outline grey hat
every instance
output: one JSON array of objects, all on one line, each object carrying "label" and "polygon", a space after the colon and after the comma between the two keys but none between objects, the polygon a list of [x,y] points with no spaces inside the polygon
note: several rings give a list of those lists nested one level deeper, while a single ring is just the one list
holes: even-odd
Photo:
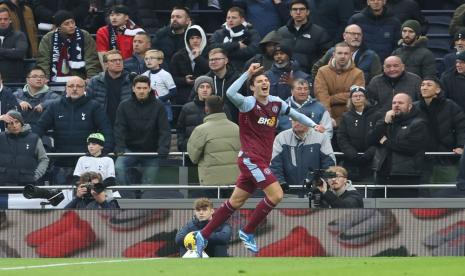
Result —
[{"label": "grey hat", "polygon": [[417,37],[421,35],[421,26],[419,22],[415,20],[408,20],[404,22],[401,27],[401,30],[405,27],[411,28],[415,33]]},{"label": "grey hat", "polygon": [[199,86],[203,83],[209,83],[211,86],[213,91],[213,79],[211,77],[203,75],[196,78],[194,84],[194,91],[197,92]]},{"label": "grey hat", "polygon": [[11,110],[7,112],[7,116],[8,115],[13,118],[17,120],[23,125],[24,125],[24,121],[23,117],[21,113],[15,110]]}]

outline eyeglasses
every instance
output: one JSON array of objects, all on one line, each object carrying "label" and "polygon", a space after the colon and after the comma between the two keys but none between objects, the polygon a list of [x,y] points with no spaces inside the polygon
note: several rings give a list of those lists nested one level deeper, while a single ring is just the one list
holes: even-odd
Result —
[{"label": "eyeglasses", "polygon": [[348,32],[344,32],[347,34],[354,36],[362,36],[362,33]]},{"label": "eyeglasses", "polygon": [[224,60],[226,58],[214,58],[207,60],[210,62],[217,62],[221,60]]},{"label": "eyeglasses", "polygon": [[307,10],[306,8],[291,8],[291,11],[294,12],[299,12],[297,11],[301,12]]},{"label": "eyeglasses", "polygon": [[145,61],[156,60],[161,60],[164,58],[160,57],[145,57],[144,59]]},{"label": "eyeglasses", "polygon": [[27,78],[36,79],[45,79],[46,76],[44,75],[32,75]]},{"label": "eyeglasses", "polygon": [[123,59],[111,59],[106,61],[109,61],[107,62],[114,63],[122,63],[123,61]]},{"label": "eyeglasses", "polygon": [[82,85],[67,85],[66,87],[70,89],[82,89],[86,86]]}]

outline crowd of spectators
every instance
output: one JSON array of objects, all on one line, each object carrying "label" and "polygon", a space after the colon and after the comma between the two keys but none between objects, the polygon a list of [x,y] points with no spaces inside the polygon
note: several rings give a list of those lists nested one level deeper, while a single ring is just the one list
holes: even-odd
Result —
[{"label": "crowd of spectators", "polygon": [[[424,182],[425,171],[432,171],[432,161],[425,157],[424,151],[439,151],[462,155],[465,135],[465,28],[465,1],[391,0],[262,0],[195,1],[191,0],[143,1],[40,1],[6,0],[0,2],[0,130],[5,141],[0,144],[0,152],[9,152],[7,141],[33,146],[25,151],[23,160],[9,153],[0,166],[0,179],[8,172],[9,181],[19,183],[43,183],[45,158],[41,149],[62,153],[86,152],[90,133],[101,133],[105,139],[99,141],[102,156],[112,152],[116,153],[116,180],[118,184],[155,183],[159,162],[169,154],[170,146],[193,155],[192,161],[199,164],[200,184],[207,185],[230,183],[229,174],[210,175],[219,162],[208,155],[217,152],[239,150],[233,142],[228,149],[220,141],[214,148],[207,139],[208,128],[218,128],[212,135],[227,135],[238,121],[238,112],[225,93],[250,63],[261,63],[269,80],[271,95],[278,96],[325,128],[326,134],[301,129],[286,116],[280,116],[272,167],[283,175],[292,174],[301,184],[303,172],[343,163],[348,170],[345,177],[382,184],[411,184]],[[456,9],[450,25],[451,52],[443,57],[443,66],[437,67],[437,56],[428,47],[428,23],[420,9]],[[49,166],[52,184],[72,184],[76,157],[56,158]],[[416,189],[392,189],[392,196],[422,196]],[[158,157],[118,155],[130,152],[158,152]],[[222,111],[211,107],[213,96],[221,97]],[[33,172],[28,179],[22,179],[16,171],[26,168]],[[143,166],[137,181],[128,167]],[[458,162],[450,159],[441,165],[458,168]],[[171,141],[170,129],[176,129],[177,144]],[[245,84],[239,93],[249,95],[249,88]],[[342,151],[344,156],[335,160],[334,151]],[[307,155],[306,151],[319,152],[315,156]],[[191,13],[191,9],[207,13]]]}]

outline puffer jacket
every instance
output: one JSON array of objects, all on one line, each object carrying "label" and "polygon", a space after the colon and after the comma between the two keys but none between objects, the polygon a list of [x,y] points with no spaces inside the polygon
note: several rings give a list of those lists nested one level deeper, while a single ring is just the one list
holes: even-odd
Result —
[{"label": "puffer jacket", "polygon": [[392,55],[395,55],[400,57],[405,65],[405,70],[415,74],[422,78],[429,76],[436,76],[437,71],[436,68],[435,56],[426,46],[427,41],[427,37],[421,36],[414,42],[410,45],[403,45],[401,41],[399,41],[400,47],[393,51]]},{"label": "puffer jacket", "polygon": [[205,112],[205,101],[200,101],[198,97],[195,97],[193,101],[185,104],[182,108],[178,118],[177,129],[177,140],[178,150],[184,152],[187,150],[187,143],[195,127],[203,123],[203,120],[207,114]]}]

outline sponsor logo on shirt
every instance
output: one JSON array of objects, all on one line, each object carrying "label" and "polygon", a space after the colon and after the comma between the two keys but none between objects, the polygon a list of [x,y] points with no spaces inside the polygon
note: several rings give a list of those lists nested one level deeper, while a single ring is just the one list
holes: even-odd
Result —
[{"label": "sponsor logo on shirt", "polygon": [[274,116],[270,118],[262,117],[260,117],[257,123],[260,125],[266,125],[270,127],[274,127],[276,125],[276,121],[277,121],[275,116]]}]

